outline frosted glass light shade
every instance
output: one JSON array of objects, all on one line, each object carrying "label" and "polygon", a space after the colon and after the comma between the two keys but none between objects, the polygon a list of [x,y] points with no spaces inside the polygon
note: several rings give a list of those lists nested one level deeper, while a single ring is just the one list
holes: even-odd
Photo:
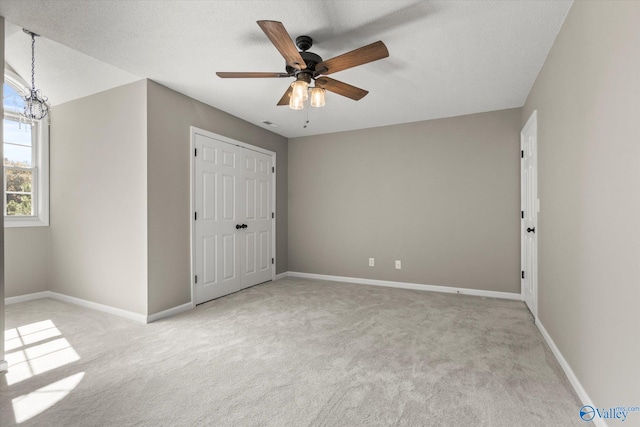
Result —
[{"label": "frosted glass light shade", "polygon": [[311,99],[310,103],[312,107],[323,107],[325,104],[325,89],[316,87],[315,87],[311,89]]},{"label": "frosted glass light shade", "polygon": [[294,110],[300,110],[304,108],[304,99],[295,97],[293,95],[290,97],[289,108],[290,108]]},{"label": "frosted glass light shade", "polygon": [[292,90],[291,98],[299,98],[303,101],[308,100],[308,91],[309,83],[303,80],[297,80],[291,84]]}]

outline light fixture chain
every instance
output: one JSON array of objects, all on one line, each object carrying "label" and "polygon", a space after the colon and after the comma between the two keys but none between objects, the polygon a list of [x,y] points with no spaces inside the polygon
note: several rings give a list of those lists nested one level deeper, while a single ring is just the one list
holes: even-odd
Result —
[{"label": "light fixture chain", "polygon": [[32,41],[32,90],[35,91],[35,34],[31,33]]}]

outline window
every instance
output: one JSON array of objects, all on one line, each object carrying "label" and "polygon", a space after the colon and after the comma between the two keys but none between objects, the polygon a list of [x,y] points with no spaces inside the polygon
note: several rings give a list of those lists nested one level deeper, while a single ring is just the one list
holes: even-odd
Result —
[{"label": "window", "polygon": [[5,227],[46,226],[49,220],[48,187],[48,118],[38,121],[29,121],[20,116],[23,106],[22,99],[20,93],[27,91],[26,86],[16,74],[5,70],[5,82],[3,88],[3,104],[4,108],[3,129],[3,158],[4,168],[3,191],[3,209]]}]

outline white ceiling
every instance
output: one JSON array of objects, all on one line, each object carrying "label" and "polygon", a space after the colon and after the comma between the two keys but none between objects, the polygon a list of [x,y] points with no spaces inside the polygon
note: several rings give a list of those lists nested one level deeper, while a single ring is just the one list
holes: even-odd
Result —
[{"label": "white ceiling", "polygon": [[[21,31],[22,26],[42,35],[36,42],[36,83],[55,105],[143,78],[148,78],[222,110],[287,137],[310,135],[447,117],[522,106],[547,55],[571,5],[571,1],[312,1],[113,1],[1,0],[0,15],[7,19],[6,60],[25,80],[30,81],[30,38]],[[390,57],[330,76],[369,91],[369,95],[357,102],[328,92],[325,108],[306,108],[310,124],[304,130],[305,112],[275,106],[289,84],[289,79],[219,79],[215,71],[255,71],[284,72],[284,60],[256,24],[257,19],[282,21],[292,38],[305,34],[315,39],[311,51],[327,59],[378,40],[387,44]],[[276,123],[280,127],[274,128],[262,124],[263,119]]]}]

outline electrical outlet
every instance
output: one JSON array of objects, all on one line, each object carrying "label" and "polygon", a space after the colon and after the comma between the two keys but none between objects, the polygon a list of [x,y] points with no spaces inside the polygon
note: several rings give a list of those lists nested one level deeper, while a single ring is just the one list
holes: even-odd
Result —
[{"label": "electrical outlet", "polygon": [[375,259],[373,258],[369,258],[369,265],[370,267],[374,267],[375,265]]},{"label": "electrical outlet", "polygon": [[395,263],[395,269],[401,269],[401,260],[396,260]]}]

